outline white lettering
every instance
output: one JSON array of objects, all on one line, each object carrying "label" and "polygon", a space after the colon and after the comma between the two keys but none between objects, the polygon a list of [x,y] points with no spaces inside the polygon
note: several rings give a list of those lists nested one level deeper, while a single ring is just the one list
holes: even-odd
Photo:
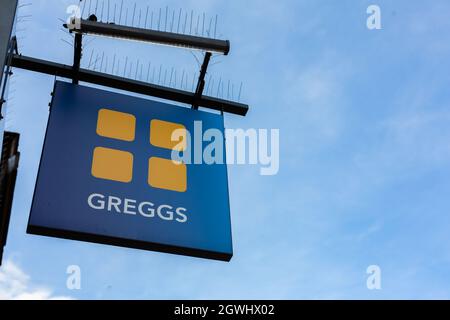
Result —
[{"label": "white lettering", "polygon": [[186,223],[188,219],[187,209],[180,207],[175,208],[172,206],[164,204],[158,206],[151,202],[145,201],[140,202],[136,200],[127,198],[123,199],[115,196],[110,196],[94,193],[88,196],[87,202],[90,208],[100,211],[115,212],[130,215],[139,215],[146,218],[153,218],[157,216],[161,219],[167,221],[176,221],[180,223]]},{"label": "white lettering", "polygon": [[187,222],[188,219],[186,214],[187,209],[183,208],[177,208],[176,211],[178,218],[175,220],[181,223],[183,223]]},{"label": "white lettering", "polygon": [[[157,215],[162,219],[164,220],[171,221],[173,220],[173,213],[171,210],[174,208],[172,207],[167,205],[163,205],[157,208]],[[167,209],[169,210],[165,210],[164,209]]]},{"label": "white lettering", "polygon": [[[88,203],[90,207],[97,210],[101,210],[105,209],[105,205],[104,196],[100,194],[91,194],[88,198]],[[96,204],[93,203],[95,197],[96,200],[98,198],[102,200],[100,200],[96,201]]]},{"label": "white lettering", "polygon": [[[136,215],[136,210],[135,212],[136,206],[137,201],[135,200],[129,199],[125,199],[124,204],[124,212],[125,214]],[[132,210],[134,211],[131,211]]]},{"label": "white lettering", "polygon": [[[138,208],[138,212],[143,216],[148,218],[152,218],[155,216],[155,212],[153,208],[154,206],[154,204],[149,202],[143,202],[139,204]],[[149,209],[144,209],[144,208],[148,208]]]},{"label": "white lettering", "polygon": [[112,207],[114,207],[116,211],[116,212],[121,213],[119,205],[120,206],[122,202],[123,201],[119,198],[110,196],[108,199],[108,211],[112,212]]}]

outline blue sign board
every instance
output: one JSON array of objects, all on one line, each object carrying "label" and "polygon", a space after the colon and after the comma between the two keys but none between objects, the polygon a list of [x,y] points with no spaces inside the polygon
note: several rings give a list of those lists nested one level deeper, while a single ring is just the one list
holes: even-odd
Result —
[{"label": "blue sign board", "polygon": [[[224,133],[223,116],[149,100],[57,81],[55,87],[48,125],[28,227],[27,233],[136,248],[228,261],[232,258],[232,242],[226,161],[211,164],[201,163],[197,164],[172,160],[174,151],[184,155],[192,145],[189,141],[200,138],[193,136],[200,122],[203,131],[211,129]],[[201,150],[207,146],[208,142],[200,141]],[[225,140],[217,142],[224,149]]]}]

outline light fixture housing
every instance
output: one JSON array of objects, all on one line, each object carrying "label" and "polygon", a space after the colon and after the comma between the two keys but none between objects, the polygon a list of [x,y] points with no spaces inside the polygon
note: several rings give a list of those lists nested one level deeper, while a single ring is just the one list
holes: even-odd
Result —
[{"label": "light fixture housing", "polygon": [[71,25],[64,25],[71,32],[117,38],[121,39],[138,41],[164,45],[172,46],[218,53],[228,55],[230,48],[230,42],[227,40],[222,40],[195,36],[163,31],[125,26],[95,21],[97,19],[89,19],[89,20],[73,18]]}]

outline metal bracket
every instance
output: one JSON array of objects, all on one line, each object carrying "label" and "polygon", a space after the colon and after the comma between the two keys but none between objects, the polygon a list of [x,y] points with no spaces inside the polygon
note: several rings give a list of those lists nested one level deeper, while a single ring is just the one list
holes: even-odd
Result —
[{"label": "metal bracket", "polygon": [[206,52],[202,66],[200,72],[200,74],[196,90],[192,107],[194,110],[198,110],[199,104],[198,102],[201,98],[202,97],[205,85],[205,78],[207,71],[208,66],[212,55],[210,52]]},{"label": "metal bracket", "polygon": [[74,84],[79,84],[78,75],[80,69],[82,53],[82,34],[81,34],[76,33],[74,39],[74,59],[73,66],[74,76],[72,82]]},{"label": "metal bracket", "polygon": [[[100,85],[112,88],[146,95],[168,100],[192,105],[195,95],[194,93],[182,90],[151,84],[144,82],[125,78],[93,71],[80,68],[77,76],[79,81]],[[72,79],[74,78],[73,66],[69,66],[57,63],[19,55],[14,55],[12,59],[12,66],[19,68],[50,75]],[[228,113],[245,116],[249,109],[249,105],[213,97],[203,96],[197,102],[200,107],[207,108]]]}]

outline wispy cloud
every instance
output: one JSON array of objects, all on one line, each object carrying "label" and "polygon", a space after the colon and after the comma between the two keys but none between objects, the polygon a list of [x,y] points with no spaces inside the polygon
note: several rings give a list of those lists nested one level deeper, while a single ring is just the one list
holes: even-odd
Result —
[{"label": "wispy cloud", "polygon": [[44,287],[35,286],[32,282],[29,275],[13,262],[8,260],[0,270],[0,299],[3,300],[70,300],[70,297],[53,295],[52,290]]}]

